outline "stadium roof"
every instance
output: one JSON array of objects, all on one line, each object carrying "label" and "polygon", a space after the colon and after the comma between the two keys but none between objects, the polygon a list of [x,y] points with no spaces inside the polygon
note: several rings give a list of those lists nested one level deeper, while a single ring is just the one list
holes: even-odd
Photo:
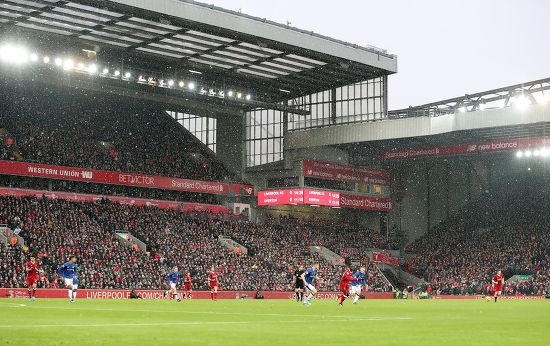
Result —
[{"label": "stadium roof", "polygon": [[275,102],[397,72],[397,58],[383,50],[372,47],[362,47],[262,19],[191,1],[175,0],[2,0],[0,4],[0,29],[4,33],[13,30],[17,32],[30,30],[34,33],[67,43],[90,47],[114,58],[134,57],[133,61],[159,68],[199,71],[202,79],[216,81],[253,89],[258,96],[266,101]]}]

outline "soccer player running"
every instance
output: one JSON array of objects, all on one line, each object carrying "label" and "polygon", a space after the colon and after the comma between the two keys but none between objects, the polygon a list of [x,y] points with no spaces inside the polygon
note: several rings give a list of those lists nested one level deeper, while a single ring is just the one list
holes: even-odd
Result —
[{"label": "soccer player running", "polygon": [[192,278],[190,272],[187,272],[187,273],[184,279],[184,298],[187,299],[191,299],[192,295]]},{"label": "soccer player running", "polygon": [[347,261],[346,262],[346,269],[341,277],[339,287],[340,285],[341,294],[338,296],[339,300],[339,305],[343,305],[343,303],[345,300],[349,295],[350,286],[350,282],[354,282],[359,280],[357,278],[353,277],[351,269],[351,263]]},{"label": "soccer player running", "polygon": [[178,270],[177,266],[174,266],[171,272],[170,272],[166,275],[166,279],[169,287],[169,291],[165,292],[164,296],[168,295],[166,294],[171,294],[171,297],[176,299],[179,303],[181,300],[177,291],[177,285],[180,284],[181,280],[181,275]]},{"label": "soccer player running", "polygon": [[[497,297],[501,295],[504,282],[504,276],[500,270],[493,276],[492,281],[492,288],[494,301],[497,302]],[[489,298],[491,297],[487,296],[487,300],[491,299]]]},{"label": "soccer player running", "polygon": [[38,263],[35,256],[31,256],[29,261],[27,262],[25,267],[26,273],[26,283],[28,291],[29,300],[34,301],[36,298],[36,292],[38,277]]},{"label": "soccer player running", "polygon": [[212,268],[208,274],[208,283],[210,288],[211,294],[211,300],[216,302],[217,298],[218,286],[218,274],[219,273],[215,272],[214,267],[210,267]]},{"label": "soccer player running", "polygon": [[305,288],[306,294],[303,299],[303,303],[305,307],[311,305],[311,301],[317,293],[317,291],[314,285],[317,276],[317,272],[319,269],[319,264],[314,262],[310,268],[309,266],[301,276]]},{"label": "soccer player running", "polygon": [[362,288],[365,287],[365,291],[367,289],[366,280],[366,268],[362,266],[354,275],[353,273],[353,277],[357,279],[357,281],[351,281],[350,284],[350,295],[353,296],[353,304],[357,304],[357,302],[360,298],[361,292],[362,292]]},{"label": "soccer player running", "polygon": [[58,269],[58,273],[63,282],[64,286],[68,289],[68,297],[70,302],[74,302],[76,295],[74,291],[74,280],[75,274],[78,275],[78,265],[76,264],[77,260],[75,256],[70,256],[67,262],[66,262]]},{"label": "soccer player running", "polygon": [[302,277],[304,273],[304,268],[301,264],[296,271],[294,273],[294,278],[295,280],[294,285],[295,289],[294,289],[297,302],[302,301],[303,301],[304,295],[304,281]]}]

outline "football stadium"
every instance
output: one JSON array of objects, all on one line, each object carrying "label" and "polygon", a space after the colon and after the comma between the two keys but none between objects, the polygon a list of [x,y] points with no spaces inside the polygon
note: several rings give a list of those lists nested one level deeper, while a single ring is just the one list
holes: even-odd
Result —
[{"label": "football stadium", "polygon": [[471,88],[457,97],[390,110],[388,84],[398,72],[398,57],[384,49],[351,43],[256,16],[188,0],[0,0],[0,345],[342,345],[349,344],[392,345],[549,345],[550,329],[550,77],[487,90]]}]

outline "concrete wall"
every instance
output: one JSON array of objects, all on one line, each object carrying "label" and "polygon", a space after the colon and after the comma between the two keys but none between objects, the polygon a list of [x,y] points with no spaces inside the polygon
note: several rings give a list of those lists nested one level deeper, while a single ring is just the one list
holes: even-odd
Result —
[{"label": "concrete wall", "polygon": [[290,150],[286,149],[285,145],[285,168],[292,168],[296,166],[296,162],[305,159],[319,161],[327,161],[335,163],[345,164],[349,164],[349,157],[348,152],[337,148],[331,147],[317,147],[305,148]]},{"label": "concrete wall", "polygon": [[370,122],[350,124],[290,132],[285,140],[285,146],[289,149],[309,148],[320,146],[339,145],[349,143],[365,142],[436,135],[458,131],[475,130],[487,128],[524,125],[545,122],[550,122],[550,108],[545,105],[534,104],[522,110],[515,107],[511,107],[446,115],[438,117],[419,117],[399,119],[392,119]]},{"label": "concrete wall", "polygon": [[395,206],[394,210],[389,213],[389,228],[395,225],[405,231],[409,242],[414,240],[423,235],[426,231],[459,212],[470,200],[476,200],[489,191],[490,174],[493,163],[490,159],[484,161],[474,158],[433,158],[399,163],[391,168],[404,181],[400,184],[405,191],[404,197]]},{"label": "concrete wall", "polygon": [[405,191],[405,196],[400,202],[394,204],[394,209],[388,215],[390,229],[394,225],[406,232],[409,241],[413,240],[421,236],[428,228],[428,203],[427,174],[427,165],[423,162],[407,163],[402,166],[393,168],[392,170],[399,169],[399,172],[393,174],[399,174]]},{"label": "concrete wall", "polygon": [[245,135],[243,123],[244,114],[232,116],[223,115],[217,118],[217,136],[216,140],[217,150],[217,157],[227,167],[238,175],[242,177],[244,160],[244,145]]}]

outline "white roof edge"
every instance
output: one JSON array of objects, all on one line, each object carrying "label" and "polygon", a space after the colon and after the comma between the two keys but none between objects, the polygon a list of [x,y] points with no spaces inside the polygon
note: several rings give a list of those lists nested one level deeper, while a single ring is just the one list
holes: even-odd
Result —
[{"label": "white roof edge", "polygon": [[393,73],[397,72],[397,57],[375,48],[362,47],[320,35],[251,16],[245,15],[213,6],[185,0],[107,0],[114,3],[125,5],[180,18],[258,37],[310,50],[386,70]]}]

